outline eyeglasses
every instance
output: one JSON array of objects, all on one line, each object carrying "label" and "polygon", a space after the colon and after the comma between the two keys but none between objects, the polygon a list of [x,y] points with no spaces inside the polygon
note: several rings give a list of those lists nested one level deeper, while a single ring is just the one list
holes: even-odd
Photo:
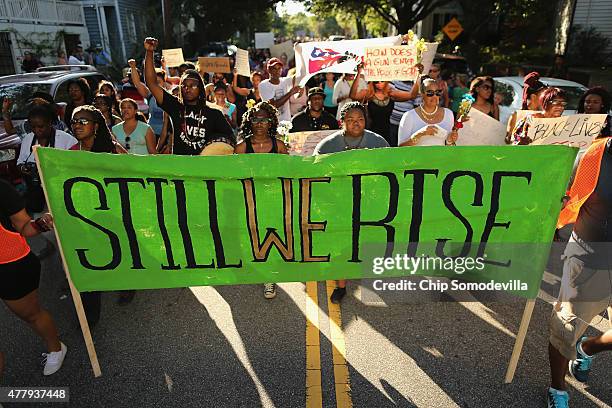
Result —
[{"label": "eyeglasses", "polygon": [[252,118],[251,121],[253,124],[260,123],[271,123],[272,119],[270,118]]},{"label": "eyeglasses", "polygon": [[188,88],[195,89],[199,88],[199,85],[197,84],[190,85],[186,84],[181,84],[183,85],[179,85],[183,88]]},{"label": "eyeglasses", "polygon": [[564,107],[567,106],[567,102],[563,101],[556,100],[558,101],[553,101],[552,100],[551,105],[556,106],[560,106]]},{"label": "eyeglasses", "polygon": [[429,97],[437,96],[441,96],[443,95],[443,91],[441,90],[431,91],[433,90],[427,90],[429,91],[425,91],[425,95]]},{"label": "eyeglasses", "polygon": [[89,124],[95,122],[93,121],[88,119],[82,118],[78,119],[73,119],[70,121],[71,125],[79,124],[80,125],[85,126]]},{"label": "eyeglasses", "polygon": [[480,89],[481,88],[485,90],[489,90],[492,89],[492,86],[488,84],[482,84],[484,85],[480,85]]}]

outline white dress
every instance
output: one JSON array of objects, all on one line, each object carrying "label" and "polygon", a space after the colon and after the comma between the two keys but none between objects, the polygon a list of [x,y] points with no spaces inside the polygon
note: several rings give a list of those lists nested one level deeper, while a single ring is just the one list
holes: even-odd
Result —
[{"label": "white dress", "polygon": [[423,136],[419,141],[418,145],[422,146],[441,145],[445,145],[445,139],[451,131],[454,123],[454,117],[452,111],[444,107],[444,118],[439,122],[434,124],[426,122],[417,114],[418,107],[404,113],[399,125],[398,140],[398,146],[410,139],[417,133],[429,126],[435,126],[438,130],[436,134],[434,135]]}]

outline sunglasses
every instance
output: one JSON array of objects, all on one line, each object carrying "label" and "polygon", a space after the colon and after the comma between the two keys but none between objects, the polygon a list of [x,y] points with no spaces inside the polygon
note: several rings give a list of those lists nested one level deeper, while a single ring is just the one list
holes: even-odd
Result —
[{"label": "sunglasses", "polygon": [[185,84],[181,84],[183,85],[179,85],[183,88],[188,88],[195,89],[199,88],[198,84],[189,85]]},{"label": "sunglasses", "polygon": [[429,97],[437,96],[441,96],[443,95],[443,91],[441,90],[431,91],[433,90],[429,90],[425,92],[425,95]]},{"label": "sunglasses", "polygon": [[130,144],[131,138],[130,136],[126,136],[125,139],[125,146],[126,150],[130,150]]},{"label": "sunglasses", "polygon": [[485,90],[489,90],[492,89],[492,86],[487,84],[484,84],[479,87]]},{"label": "sunglasses", "polygon": [[253,124],[260,123],[271,123],[272,119],[268,118],[252,118],[251,120]]},{"label": "sunglasses", "polygon": [[82,118],[80,119],[73,119],[70,121],[71,125],[79,124],[80,125],[84,126],[94,122],[94,121],[88,119]]},{"label": "sunglasses", "polygon": [[563,106],[563,107],[567,106],[567,102],[563,101],[553,101],[552,100],[551,105],[556,106]]}]

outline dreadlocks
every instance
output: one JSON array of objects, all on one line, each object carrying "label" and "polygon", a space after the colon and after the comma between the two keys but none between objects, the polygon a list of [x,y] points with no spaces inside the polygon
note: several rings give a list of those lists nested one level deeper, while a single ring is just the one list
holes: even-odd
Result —
[{"label": "dreadlocks", "polygon": [[202,109],[206,104],[206,98],[205,85],[203,79],[197,71],[193,69],[187,69],[181,77],[180,82],[181,92],[180,90],[178,98],[181,103],[184,103],[183,98],[183,84],[186,79],[192,79],[197,81],[199,92],[198,97],[198,101],[197,105]]}]

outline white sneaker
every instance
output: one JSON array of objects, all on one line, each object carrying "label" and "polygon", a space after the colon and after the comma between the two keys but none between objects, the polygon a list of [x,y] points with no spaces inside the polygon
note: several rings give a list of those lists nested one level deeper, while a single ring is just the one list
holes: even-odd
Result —
[{"label": "white sneaker", "polygon": [[271,299],[276,297],[276,284],[274,283],[265,283],[264,286],[264,297],[267,299]]},{"label": "white sneaker", "polygon": [[67,346],[60,342],[61,346],[61,350],[56,352],[47,353],[43,353],[43,360],[44,366],[43,375],[48,376],[53,374],[59,370],[62,366],[65,357],[67,352]]}]

